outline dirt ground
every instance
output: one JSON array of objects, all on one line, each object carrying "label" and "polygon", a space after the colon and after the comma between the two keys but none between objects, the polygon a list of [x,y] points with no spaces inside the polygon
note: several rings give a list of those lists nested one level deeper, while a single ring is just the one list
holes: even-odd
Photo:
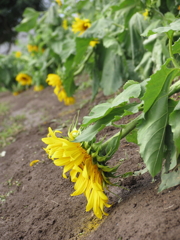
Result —
[{"label": "dirt ground", "polygon": [[[19,133],[11,144],[5,147],[0,147],[0,153],[5,152],[5,156],[0,156],[0,240],[17,240],[21,239],[28,240],[115,240],[180,240],[180,186],[175,187],[158,193],[158,187],[160,182],[159,177],[152,180],[148,173],[135,177],[130,177],[126,179],[119,179],[119,187],[111,187],[107,194],[112,207],[106,210],[110,215],[99,220],[94,216],[93,212],[85,212],[86,200],[83,195],[74,197],[69,196],[73,191],[73,184],[67,179],[62,179],[62,169],[56,166],[47,157],[43,149],[44,145],[40,138],[45,137],[49,126],[53,129],[61,129],[65,135],[70,124],[78,109],[80,111],[79,122],[81,122],[83,116],[88,114],[92,106],[105,101],[105,97],[100,93],[92,104],[90,101],[91,93],[88,89],[77,92],[76,96],[77,100],[76,104],[68,107],[59,102],[53,92],[52,88],[50,86],[41,92],[35,92],[31,89],[15,97],[8,93],[0,93],[0,103],[6,103],[10,104],[11,108],[8,114],[13,116],[24,115],[24,130]],[[121,173],[143,169],[144,165],[139,155],[137,145],[128,143],[123,139],[120,148],[111,161],[113,165],[121,159],[125,159],[119,170]],[[113,135],[117,130],[112,128],[108,128],[104,132],[109,136]],[[37,159],[41,161],[32,167],[28,166],[31,161]]]}]

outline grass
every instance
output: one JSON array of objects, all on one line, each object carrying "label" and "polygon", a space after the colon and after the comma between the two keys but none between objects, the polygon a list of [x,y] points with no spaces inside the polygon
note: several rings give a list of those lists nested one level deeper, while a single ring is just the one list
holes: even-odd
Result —
[{"label": "grass", "polygon": [[0,148],[10,144],[11,142],[15,141],[15,137],[19,132],[23,130],[23,121],[25,120],[25,116],[23,115],[18,115],[13,117],[9,115],[10,109],[10,105],[6,103],[0,103],[0,115],[1,119],[0,132]]},{"label": "grass", "polygon": [[4,116],[5,115],[9,112],[10,108],[9,104],[5,103],[0,103],[0,116]]}]

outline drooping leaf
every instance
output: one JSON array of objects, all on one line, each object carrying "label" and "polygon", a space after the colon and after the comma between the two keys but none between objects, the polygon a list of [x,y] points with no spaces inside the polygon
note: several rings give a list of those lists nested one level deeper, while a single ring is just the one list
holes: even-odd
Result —
[{"label": "drooping leaf", "polygon": [[[140,146],[140,152],[143,159],[146,165],[148,170],[153,177],[161,171],[164,154],[164,146],[166,126],[168,122],[168,93],[170,84],[172,80],[176,75],[178,70],[174,70],[165,75],[163,81],[163,85],[162,83],[160,92],[157,94],[156,98],[153,103],[149,106],[148,110],[146,109],[145,119],[141,123],[138,127],[139,128],[138,133],[138,142]],[[152,89],[151,98],[153,95],[154,91],[151,84],[151,91]],[[156,82],[157,81],[162,81],[162,79],[156,78]],[[145,97],[146,101],[148,101],[147,96]],[[168,70],[163,68],[165,72]],[[150,94],[150,89],[147,88],[149,92]],[[152,81],[155,80],[154,77]],[[155,75],[158,76],[160,75]]]},{"label": "drooping leaf", "polygon": [[180,153],[180,128],[179,124],[180,114],[180,101],[179,101],[174,110],[170,115],[169,122],[170,126],[171,124],[173,134],[173,138],[178,154]]},{"label": "drooping leaf", "polygon": [[106,55],[105,56],[101,82],[100,84],[103,89],[104,94],[107,95],[113,94],[116,91],[123,85],[124,81],[123,77],[122,76],[121,66],[123,66],[121,57],[119,55],[115,54],[113,50],[110,48],[109,47],[106,51]]},{"label": "drooping leaf", "polygon": [[178,39],[174,44],[172,47],[173,54],[180,53],[180,39]]},{"label": "drooping leaf", "polygon": [[180,19],[177,19],[177,20],[171,23],[170,24],[169,26],[161,27],[154,29],[153,30],[154,33],[160,33],[158,34],[163,33],[168,33],[170,31],[180,31]]},{"label": "drooping leaf", "polygon": [[[122,107],[128,103],[130,98],[135,97],[133,98],[138,98],[141,92],[141,84],[134,84],[132,85],[131,85],[127,88],[115,98],[112,102],[113,103],[103,103],[96,106],[92,109],[89,115],[90,116],[85,116],[83,120],[83,126],[85,127],[90,124],[104,117],[109,114],[112,110],[118,106],[120,106]],[[117,115],[119,115],[117,109]]]},{"label": "drooping leaf", "polygon": [[169,59],[161,68],[161,69],[154,74],[152,75],[150,80],[147,84],[146,87],[147,89],[143,98],[141,99],[144,100],[144,112],[146,113],[150,108],[153,104],[161,92],[165,82],[168,78],[169,80],[167,81],[172,81],[179,71],[176,69],[167,68],[167,66],[166,66],[169,61]]}]

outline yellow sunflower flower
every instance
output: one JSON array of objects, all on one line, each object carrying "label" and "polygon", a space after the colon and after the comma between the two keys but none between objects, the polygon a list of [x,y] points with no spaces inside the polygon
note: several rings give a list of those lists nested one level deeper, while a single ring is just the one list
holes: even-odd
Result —
[{"label": "yellow sunflower flower", "polygon": [[179,10],[180,12],[180,5],[178,5],[177,10]]},{"label": "yellow sunflower flower", "polygon": [[15,56],[16,58],[20,58],[22,54],[20,51],[16,51],[18,52],[15,52]]},{"label": "yellow sunflower flower", "polygon": [[67,20],[65,18],[62,23],[62,26],[66,31],[68,28]]},{"label": "yellow sunflower flower", "polygon": [[144,11],[142,15],[144,16],[144,19],[148,19],[147,18],[149,14],[149,13],[148,9],[145,9],[145,13]]},{"label": "yellow sunflower flower", "polygon": [[62,86],[61,90],[58,95],[58,98],[60,102],[64,101],[65,105],[71,105],[75,103],[75,101],[74,97],[68,97],[63,87]]},{"label": "yellow sunflower flower", "polygon": [[95,40],[90,41],[89,45],[93,47],[95,47],[99,42],[99,41],[95,39]]},{"label": "yellow sunflower flower", "polygon": [[38,46],[34,45],[32,45],[28,44],[27,46],[28,52],[38,52]]},{"label": "yellow sunflower flower", "polygon": [[42,85],[38,85],[34,86],[34,91],[38,91],[36,92],[41,91],[44,89],[44,86]]},{"label": "yellow sunflower flower", "polygon": [[55,0],[55,1],[60,7],[62,4],[61,0]]},{"label": "yellow sunflower flower", "polygon": [[85,19],[75,18],[75,20],[72,25],[72,31],[75,33],[79,32],[79,35],[83,34],[91,25],[91,24],[89,19]]},{"label": "yellow sunflower flower", "polygon": [[[108,215],[103,211],[104,207],[110,207],[108,203],[108,198],[105,194],[103,189],[104,183],[103,177],[100,170],[98,168],[93,162],[93,159],[81,145],[81,143],[72,142],[67,139],[57,137],[55,133],[62,133],[59,131],[54,131],[54,133],[50,127],[48,137],[41,140],[48,145],[45,150],[56,166],[64,166],[63,173],[63,177],[67,179],[66,173],[70,170],[70,177],[72,182],[75,182],[74,189],[76,190],[70,195],[73,196],[83,194],[83,192],[86,197],[87,201],[86,211],[93,209],[94,213],[98,218],[102,218],[102,214]],[[70,138],[75,132],[74,131],[69,134]]]},{"label": "yellow sunflower flower", "polygon": [[58,95],[61,89],[62,83],[61,79],[60,78],[57,74],[48,74],[46,81],[48,84],[54,87],[55,87],[54,92],[57,96]]},{"label": "yellow sunflower flower", "polygon": [[19,73],[16,77],[16,81],[17,81],[22,85],[31,85],[32,81],[32,78],[28,75],[23,73]]}]

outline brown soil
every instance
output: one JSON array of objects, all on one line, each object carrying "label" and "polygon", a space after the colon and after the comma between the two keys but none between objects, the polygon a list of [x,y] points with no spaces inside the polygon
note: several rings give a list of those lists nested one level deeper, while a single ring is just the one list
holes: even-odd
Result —
[{"label": "brown soil", "polygon": [[[88,114],[92,106],[105,101],[105,97],[100,94],[92,104],[90,100],[91,93],[88,89],[77,93],[77,102],[75,105],[68,107],[59,102],[53,92],[52,88],[48,87],[44,91],[37,93],[31,89],[15,97],[8,93],[0,93],[0,103],[9,103],[11,107],[10,115],[25,115],[24,130],[16,136],[16,140],[12,143],[4,148],[0,148],[0,153],[6,150],[6,155],[0,159],[0,240],[16,240],[20,239],[29,240],[94,240],[98,239],[107,240],[176,240],[180,239],[180,193],[179,195],[180,186],[175,187],[158,194],[159,176],[153,182],[148,173],[137,177],[131,177],[119,180],[120,187],[112,187],[109,189],[117,195],[107,192],[112,207],[106,210],[110,214],[99,221],[93,214],[93,212],[85,212],[86,201],[84,196],[71,197],[70,195],[73,191],[73,183],[66,179],[62,179],[62,169],[55,166],[47,157],[43,149],[44,145],[41,138],[46,136],[49,125],[53,129],[60,128],[66,134],[69,125],[79,108],[80,112],[79,122],[81,122],[83,116]],[[139,155],[137,145],[128,143],[123,139],[120,150],[113,157],[111,161],[113,165],[121,159],[126,159],[119,168],[120,173],[143,169],[144,165]],[[117,130],[111,127],[104,131],[108,136],[113,135]],[[30,162],[38,158],[40,162],[32,167],[28,166]],[[3,202],[2,196],[6,196]]]}]

